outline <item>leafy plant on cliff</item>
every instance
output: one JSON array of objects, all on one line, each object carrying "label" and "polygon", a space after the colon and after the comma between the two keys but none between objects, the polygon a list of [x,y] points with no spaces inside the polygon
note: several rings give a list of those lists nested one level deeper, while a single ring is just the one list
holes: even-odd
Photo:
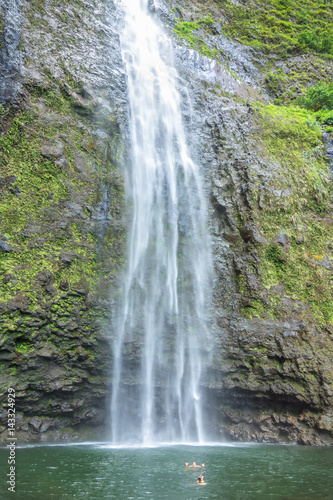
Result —
[{"label": "leafy plant on cliff", "polygon": [[333,126],[333,83],[326,85],[320,83],[315,86],[308,88],[305,96],[299,97],[297,101],[300,106],[306,109],[312,110],[316,112],[316,116],[319,121],[324,124]]},{"label": "leafy plant on cliff", "polygon": [[313,87],[311,87],[307,90],[306,95],[298,98],[298,102],[300,106],[310,110],[317,111],[324,109],[329,110],[333,110],[333,82],[327,85],[320,83]]},{"label": "leafy plant on cliff", "polygon": [[306,30],[301,32],[298,38],[299,43],[304,46],[308,47],[319,53],[325,53],[329,54],[332,53],[333,43],[333,39],[332,34],[327,31],[322,31],[319,29],[312,31]]}]

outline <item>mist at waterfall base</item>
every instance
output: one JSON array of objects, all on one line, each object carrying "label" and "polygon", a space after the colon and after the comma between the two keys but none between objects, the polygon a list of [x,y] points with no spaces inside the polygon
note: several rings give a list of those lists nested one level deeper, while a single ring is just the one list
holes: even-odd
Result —
[{"label": "mist at waterfall base", "polygon": [[[49,499],[64,500],[76,498],[80,500],[138,500],[142,499],[177,500],[215,499],[222,500],[317,500],[321,499],[333,500],[333,449],[295,446],[265,445],[193,446],[178,446],[142,448],[114,448],[97,444],[90,445],[44,446],[17,448],[16,459],[17,470],[15,495],[7,491],[5,475],[7,470],[8,451],[0,448],[0,498],[6,500],[12,498],[20,500],[42,500]],[[196,480],[201,468],[196,471],[186,470],[183,462],[194,461],[205,463],[204,476],[206,485],[197,485]]]},{"label": "mist at waterfall base", "polygon": [[203,179],[198,166],[191,157],[189,139],[182,122],[182,103],[178,89],[181,84],[172,59],[172,43],[148,11],[148,1],[123,0],[120,4],[124,9],[124,28],[121,35],[122,52],[127,78],[129,129],[129,157],[125,175],[127,199],[132,224],[129,232],[127,266],[120,299],[114,313],[113,366],[111,417],[113,443],[142,443],[147,445],[158,442],[207,442],[207,435],[203,410],[202,377],[212,348],[207,325],[208,284],[210,280],[211,260]]}]

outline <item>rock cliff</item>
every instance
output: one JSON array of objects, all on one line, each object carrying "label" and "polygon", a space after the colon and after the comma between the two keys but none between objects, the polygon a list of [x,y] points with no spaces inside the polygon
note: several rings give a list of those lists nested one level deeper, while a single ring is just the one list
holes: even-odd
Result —
[{"label": "rock cliff", "polygon": [[[125,154],[124,143],[126,115],[125,78],[123,73],[118,38],[110,24],[116,24],[114,8],[102,2],[32,2],[9,1],[2,6],[1,68],[2,72],[1,89],[1,231],[0,240],[1,276],[1,391],[4,396],[8,387],[15,386],[18,438],[27,439],[73,439],[73,427],[99,435],[106,419],[106,396],[109,390],[110,347],[104,323],[109,321],[118,273],[123,264],[123,244],[125,232],[123,177],[119,167]],[[6,424],[5,411],[1,413],[3,429]]]},{"label": "rock cliff", "polygon": [[[230,439],[329,445],[333,440],[333,305],[332,296],[333,228],[330,159],[327,155],[332,127],[320,124],[312,112],[296,107],[296,98],[316,83],[332,79],[333,66],[329,46],[307,42],[297,15],[291,13],[289,2],[253,3],[250,12],[246,2],[170,0],[167,4],[152,0],[150,7],[174,40],[176,60],[184,95],[184,120],[204,172],[214,253],[215,274],[210,322],[215,344],[211,366],[203,383],[215,434]],[[119,289],[119,277],[124,264],[124,243],[128,224],[124,203],[123,174],[127,143],[126,81],[121,59],[118,35],[122,20],[118,5],[101,0],[71,0],[63,4],[50,0],[7,0],[0,8],[0,114],[1,126],[0,189],[1,223],[0,227],[1,395],[5,402],[8,387],[16,388],[17,434],[19,439],[44,441],[105,436],[108,414],[112,332],[108,326]],[[6,410],[2,406],[0,436],[6,436]]]}]

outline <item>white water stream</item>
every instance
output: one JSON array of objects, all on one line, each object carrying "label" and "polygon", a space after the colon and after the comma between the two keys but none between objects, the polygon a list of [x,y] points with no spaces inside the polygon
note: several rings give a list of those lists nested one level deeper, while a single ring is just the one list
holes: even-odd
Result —
[{"label": "white water stream", "polygon": [[127,73],[131,149],[127,172],[127,197],[132,219],[129,241],[127,270],[114,326],[113,392],[111,405],[112,439],[113,443],[152,444],[158,442],[205,442],[202,397],[200,383],[203,372],[208,339],[206,320],[207,285],[210,271],[210,251],[203,183],[198,167],[191,159],[182,123],[180,95],[176,89],[180,82],[172,60],[172,44],[157,22],[148,12],[148,0],[122,0],[121,5],[125,13],[125,23],[121,38],[122,53]]}]

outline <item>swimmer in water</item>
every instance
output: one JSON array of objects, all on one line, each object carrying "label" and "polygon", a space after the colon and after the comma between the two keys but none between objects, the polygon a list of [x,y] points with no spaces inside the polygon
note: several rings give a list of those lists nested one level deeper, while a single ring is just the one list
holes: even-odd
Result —
[{"label": "swimmer in water", "polygon": [[201,484],[204,484],[204,478],[203,474],[201,474],[198,476],[197,483]]},{"label": "swimmer in water", "polygon": [[191,468],[204,467],[205,465],[206,464],[197,465],[196,462],[192,462],[192,465],[187,465],[189,464],[185,462],[186,469],[187,468]]}]

